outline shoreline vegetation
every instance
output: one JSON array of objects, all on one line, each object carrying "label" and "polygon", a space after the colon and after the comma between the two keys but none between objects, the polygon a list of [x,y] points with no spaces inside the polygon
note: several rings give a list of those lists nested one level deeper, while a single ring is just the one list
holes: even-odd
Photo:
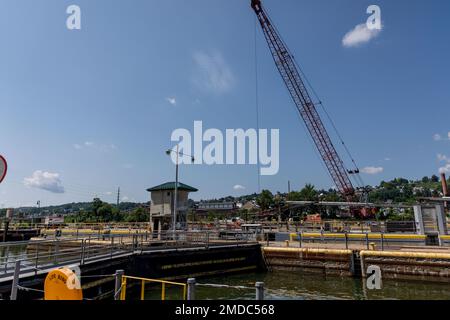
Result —
[{"label": "shoreline vegetation", "polygon": [[[230,196],[217,199],[202,200],[203,203],[221,202],[250,203],[254,205],[249,209],[237,209],[235,215],[245,217],[262,211],[279,209],[282,219],[291,218],[295,220],[301,220],[308,214],[315,214],[320,213],[323,218],[330,219],[338,217],[338,208],[324,209],[313,205],[289,211],[289,218],[283,210],[286,201],[344,201],[340,194],[334,189],[324,190],[317,189],[311,184],[306,184],[301,190],[284,193],[279,192],[273,193],[268,190],[264,190],[259,194],[255,193],[236,197]],[[94,198],[92,202],[73,203],[39,208],[35,207],[26,207],[14,209],[22,217],[36,216],[63,215],[66,223],[81,222],[91,223],[96,222],[148,222],[148,203],[141,203],[123,202],[117,205],[104,202],[99,198]],[[418,198],[425,197],[442,197],[441,183],[437,175],[418,180],[409,180],[402,178],[397,178],[390,181],[383,181],[376,187],[369,186],[369,203],[395,203],[412,204],[417,202]],[[397,220],[404,221],[413,220],[413,211],[406,209],[396,210],[388,208],[381,211],[373,218],[377,220]],[[227,218],[226,214],[215,212],[207,212],[207,220]],[[194,200],[188,200],[191,208],[189,215],[194,215],[195,205]],[[0,217],[4,217],[7,209],[0,209]]]}]

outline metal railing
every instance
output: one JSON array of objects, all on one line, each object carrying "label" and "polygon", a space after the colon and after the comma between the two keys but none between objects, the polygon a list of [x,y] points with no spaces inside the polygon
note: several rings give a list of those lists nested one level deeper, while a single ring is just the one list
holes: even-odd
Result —
[{"label": "metal railing", "polygon": [[255,287],[239,286],[235,286],[223,284],[197,283],[196,278],[189,278],[186,283],[168,281],[161,279],[150,279],[139,277],[125,276],[123,270],[117,270],[115,274],[115,289],[114,300],[126,300],[127,296],[127,286],[130,286],[128,279],[138,281],[140,284],[140,300],[146,300],[146,294],[145,283],[152,283],[161,284],[161,291],[160,300],[166,300],[166,289],[168,285],[180,287],[182,290],[182,300],[196,300],[196,288],[201,287],[206,287],[220,289],[255,290],[256,295],[255,296],[256,300],[264,300],[265,292],[265,286],[263,282],[256,282]]},{"label": "metal railing", "polygon": [[[260,241],[264,246],[273,247],[310,248],[347,249],[360,250],[358,249],[371,250],[392,250],[404,248],[421,249],[422,247],[432,251],[433,247],[427,246],[427,236],[414,234],[403,234],[365,233],[341,233],[319,232],[298,232],[294,233],[284,234],[284,237],[270,237],[270,234],[264,234],[264,241]],[[441,250],[450,248],[450,237],[446,236],[440,236],[440,246],[436,249]]]},{"label": "metal railing", "polygon": [[196,287],[206,287],[220,289],[226,289],[249,290],[255,290],[255,300],[265,300],[265,286],[263,282],[256,282],[255,287],[241,286],[236,286],[224,284],[201,283],[197,283],[195,278],[189,278],[187,281],[187,300],[196,300]]},{"label": "metal railing", "polygon": [[256,243],[250,235],[236,239],[229,239],[221,237],[219,232],[178,232],[168,231],[157,233],[136,233],[128,235],[106,235],[82,237],[62,238],[47,240],[37,240],[13,243],[0,243],[0,280],[13,276],[15,261],[21,261],[21,274],[33,272],[37,274],[44,270],[55,267],[74,264],[83,265],[91,261],[112,259],[119,256],[150,251],[198,247],[208,248],[212,246],[231,245],[239,245],[251,242]]},{"label": "metal railing", "polygon": [[181,287],[182,291],[182,300],[187,300],[187,284],[157,279],[151,279],[138,277],[128,276],[122,275],[122,278],[120,290],[120,300],[126,300],[127,288],[127,283],[129,284],[128,280],[135,280],[140,281],[141,288],[140,291],[140,300],[145,300],[145,287],[146,283],[154,283],[161,284],[161,300],[166,300],[166,288],[168,285]]}]

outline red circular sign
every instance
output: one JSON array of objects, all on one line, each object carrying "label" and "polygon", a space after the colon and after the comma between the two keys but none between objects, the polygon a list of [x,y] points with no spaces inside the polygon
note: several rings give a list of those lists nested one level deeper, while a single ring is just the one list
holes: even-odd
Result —
[{"label": "red circular sign", "polygon": [[6,175],[7,171],[7,163],[6,159],[2,156],[0,154],[0,184],[3,181]]}]

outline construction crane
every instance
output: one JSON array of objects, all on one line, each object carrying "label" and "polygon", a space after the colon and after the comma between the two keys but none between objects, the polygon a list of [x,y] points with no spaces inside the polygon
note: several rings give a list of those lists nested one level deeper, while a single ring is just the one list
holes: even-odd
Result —
[{"label": "construction crane", "polygon": [[345,197],[347,201],[354,201],[356,194],[349,175],[355,174],[359,174],[359,169],[347,171],[342,160],[337,152],[316,108],[315,104],[312,99],[297,67],[295,61],[288,48],[278,33],[262,5],[260,0],[251,0],[251,6],[256,14],[263,31],[276,65],[305,124],[339,192]]}]

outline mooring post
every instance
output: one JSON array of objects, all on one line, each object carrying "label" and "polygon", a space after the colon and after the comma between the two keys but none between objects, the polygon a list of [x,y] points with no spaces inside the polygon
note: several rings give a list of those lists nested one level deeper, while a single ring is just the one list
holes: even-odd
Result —
[{"label": "mooring post", "polygon": [[196,279],[194,278],[189,278],[187,281],[187,300],[195,300],[195,295]]},{"label": "mooring post", "polygon": [[85,252],[85,239],[82,239],[81,242],[81,250],[80,265],[83,265],[84,264]]},{"label": "mooring post", "polygon": [[17,300],[18,285],[19,281],[20,271],[20,267],[21,261],[19,260],[17,260],[15,264],[15,267],[13,279],[11,292],[10,299],[13,300]]},{"label": "mooring post", "polygon": [[36,248],[36,252],[35,267],[35,277],[37,274],[38,269],[39,257],[39,250],[40,250],[39,246],[39,242],[38,241]]},{"label": "mooring post", "polygon": [[58,264],[59,260],[58,261],[59,249],[59,241],[60,240],[56,239],[55,246],[55,254],[54,263],[57,264]]},{"label": "mooring post", "polygon": [[9,246],[7,246],[6,249],[5,262],[5,264],[4,273],[8,273],[7,272],[9,257]]},{"label": "mooring post", "polygon": [[7,237],[9,226],[9,222],[7,219],[4,223],[4,229],[3,238],[3,242],[7,242]]},{"label": "mooring post", "polygon": [[114,300],[120,300],[120,293],[122,285],[122,278],[124,274],[124,270],[117,270],[115,274],[115,287],[114,296]]},{"label": "mooring post", "polygon": [[264,300],[264,282],[256,282],[255,286],[256,288],[256,300]]},{"label": "mooring post", "polygon": [[113,255],[114,242],[114,238],[111,234],[111,238],[110,251],[110,259],[112,259]]},{"label": "mooring post", "polygon": [[369,236],[367,232],[366,235],[366,246],[368,251],[370,249],[369,242]]},{"label": "mooring post", "polygon": [[302,235],[300,231],[297,235],[298,235],[299,244],[299,248],[302,248]]},{"label": "mooring post", "polygon": [[345,233],[345,246],[347,250],[348,248],[348,235],[346,231]]}]

